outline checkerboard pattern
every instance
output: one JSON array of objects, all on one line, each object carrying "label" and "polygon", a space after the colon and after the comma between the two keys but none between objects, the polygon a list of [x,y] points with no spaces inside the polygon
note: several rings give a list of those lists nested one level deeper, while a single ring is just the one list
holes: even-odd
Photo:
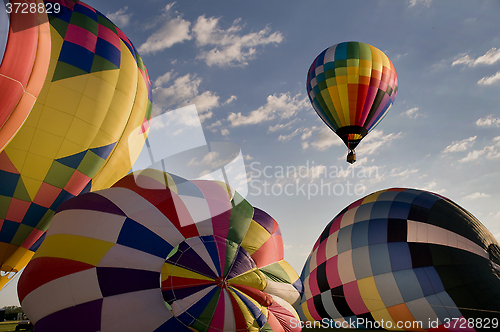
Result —
[{"label": "checkerboard pattern", "polygon": [[[33,252],[37,249],[36,241],[45,231],[51,218],[60,204],[67,199],[89,190],[90,181],[114,147],[114,143],[107,146],[84,151],[74,155],[54,160],[40,187],[38,192],[32,201],[26,189],[23,179],[17,170],[10,162],[5,152],[0,153],[0,177],[2,181],[0,188],[0,201],[4,208],[0,217],[0,242],[9,243],[15,246],[19,246]],[[29,239],[27,242],[22,239]]]},{"label": "checkerboard pattern", "polygon": [[[320,53],[309,68],[306,86],[310,100],[317,113],[330,128],[335,131],[342,127],[351,126],[361,127],[370,132],[383,118],[394,101],[398,88],[398,78],[394,67],[391,61],[382,51],[368,44],[357,42],[344,42],[331,46]],[[357,141],[362,139],[363,135],[356,133],[352,133],[344,140]]]},{"label": "checkerboard pattern", "polygon": [[491,233],[473,216],[448,199],[432,193],[414,189],[393,188],[374,193],[351,204],[337,215],[327,226],[314,246],[301,275],[305,287],[299,312],[305,320],[318,320],[329,318],[341,322],[355,322],[359,317],[371,322],[384,320],[396,326],[397,322],[409,322],[420,321],[424,323],[424,329],[433,330],[425,324],[431,321],[438,321],[440,331],[446,331],[444,324],[450,319],[457,318],[499,317],[500,287],[498,257],[491,255],[492,248],[498,248],[498,243]]}]

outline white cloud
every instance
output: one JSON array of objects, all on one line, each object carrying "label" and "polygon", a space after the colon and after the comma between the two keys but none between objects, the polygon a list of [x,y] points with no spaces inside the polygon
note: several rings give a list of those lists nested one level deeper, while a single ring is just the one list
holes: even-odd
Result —
[{"label": "white cloud", "polygon": [[268,111],[264,109],[260,108],[253,111],[247,116],[242,115],[241,112],[236,113],[232,113],[229,115],[227,120],[231,122],[231,126],[235,127],[236,126],[244,125],[255,124],[273,119],[276,116],[270,112],[266,112]]},{"label": "white cloud", "polygon": [[187,166],[212,166],[215,168],[220,167],[223,162],[223,161],[219,160],[220,156],[219,152],[218,152],[213,151],[209,152],[201,158],[201,160],[198,158],[192,158],[187,164]]},{"label": "white cloud", "polygon": [[231,95],[230,98],[229,98],[222,104],[226,105],[231,103],[236,100],[237,100],[237,96],[233,95]]},{"label": "white cloud", "polygon": [[203,127],[213,132],[214,133],[218,132],[220,130],[221,135],[226,136],[230,134],[230,133],[229,129],[225,128],[219,128],[222,126],[222,122],[219,120],[217,120],[217,121],[207,126],[205,126]]},{"label": "white cloud", "polygon": [[419,108],[418,107],[414,107],[402,113],[410,118],[416,118],[420,115],[422,114],[418,113]]},{"label": "white cloud", "polygon": [[437,186],[437,182],[434,180],[429,182],[428,182],[424,185],[423,189],[429,191],[433,190]]},{"label": "white cloud", "polygon": [[201,82],[203,80],[195,75],[187,74],[183,76],[176,78],[172,85],[168,87],[157,87],[153,90],[155,97],[155,102],[161,104],[181,104],[188,101],[198,94],[198,89]]},{"label": "white cloud", "polygon": [[413,175],[419,171],[418,169],[406,169],[401,171],[399,168],[393,168],[389,173],[390,176],[393,177],[397,177],[401,178],[401,180],[409,178],[412,174]]},{"label": "white cloud", "polygon": [[489,159],[495,159],[500,158],[500,136],[496,136],[492,141],[495,143],[492,145],[485,146],[482,150],[475,150],[468,153],[467,156],[459,160],[459,162],[467,162],[475,160],[478,160],[479,158],[484,156],[484,158]]},{"label": "white cloud", "polygon": [[491,65],[495,63],[500,60],[500,50],[494,47],[488,51],[484,55],[480,56],[476,59],[472,58],[470,55],[463,53],[458,55],[458,59],[453,62],[451,66],[463,64],[472,67],[479,65]]},{"label": "white cloud", "polygon": [[219,18],[200,16],[194,25],[192,30],[195,37],[197,45],[202,48],[206,46],[211,50],[202,50],[197,57],[205,61],[207,65],[228,66],[242,66],[247,65],[249,60],[255,58],[257,51],[257,47],[273,43],[278,44],[283,41],[283,35],[279,32],[273,32],[267,27],[257,32],[253,32],[246,34],[241,34],[242,27],[237,20],[233,22],[232,26],[225,30],[219,27]]},{"label": "white cloud", "polygon": [[434,180],[431,181],[426,183],[425,183],[423,187],[420,189],[427,191],[441,194],[447,191],[445,190],[447,189],[437,189],[437,182]]},{"label": "white cloud", "polygon": [[[189,162],[187,162],[186,166],[200,169],[199,176],[200,177],[206,176],[212,173],[215,169],[219,169],[224,168],[228,174],[230,179],[241,180],[245,179],[244,183],[248,182],[244,171],[242,175],[237,169],[228,168],[228,164],[230,164],[234,159],[236,155],[223,156],[218,152],[214,151],[210,151],[201,157],[196,157],[192,158]],[[229,175],[233,171],[233,176]]]},{"label": "white cloud", "polygon": [[312,126],[314,127],[304,129],[304,131],[301,138],[303,139],[301,140],[305,140],[311,137],[313,132],[318,128],[316,126]]},{"label": "white cloud", "polygon": [[500,60],[500,50],[494,47],[488,51],[485,55],[478,57],[475,61],[474,65],[483,64],[487,65],[491,65],[495,63]]},{"label": "white cloud", "polygon": [[[328,127],[322,127],[319,131],[314,142],[310,143],[311,146],[320,151],[324,151],[332,146],[340,146],[344,144],[342,140]],[[305,134],[308,137],[313,134],[304,133],[303,138]],[[310,145],[307,143],[305,148],[303,144],[304,149]]]},{"label": "white cloud", "polygon": [[216,132],[218,131],[218,128],[222,126],[222,122],[219,120],[217,120],[217,121],[211,124],[204,127],[205,128],[210,130],[215,133]]},{"label": "white cloud", "polygon": [[108,19],[109,19],[120,28],[126,27],[129,24],[132,14],[125,14],[128,9],[128,7],[126,6],[113,13],[108,12],[106,15]]},{"label": "white cloud", "polygon": [[433,72],[434,71],[440,71],[444,69],[444,70],[448,70],[449,68],[449,59],[442,59],[435,63],[431,66]]},{"label": "white cloud", "polygon": [[473,66],[475,60],[470,57],[471,56],[464,53],[457,55],[458,59],[452,62],[452,66],[463,64],[466,65]]},{"label": "white cloud", "polygon": [[290,128],[292,125],[299,121],[299,119],[297,118],[293,119],[293,120],[283,124],[284,123],[279,123],[273,126],[271,126],[268,128],[268,132],[274,132]]},{"label": "white cloud", "polygon": [[[498,213],[490,212],[488,215],[488,217],[499,218],[500,218],[500,211],[496,212]],[[496,236],[498,240],[499,237],[500,236]],[[500,235],[500,234],[496,234],[499,235]]]},{"label": "white cloud", "polygon": [[266,104],[260,107],[256,110],[251,111],[249,115],[244,116],[241,112],[235,113],[230,113],[227,119],[233,127],[243,125],[256,124],[274,119],[277,116],[282,119],[290,118],[306,106],[307,98],[302,98],[300,93],[292,97],[289,93],[283,93],[278,95],[277,94],[269,95],[267,98]]},{"label": "white cloud", "polygon": [[484,198],[491,197],[491,195],[484,193],[476,192],[474,193],[473,193],[464,197],[464,199],[471,199],[471,200],[479,198]]},{"label": "white cloud", "polygon": [[183,41],[192,39],[190,32],[190,27],[191,23],[178,16],[172,19],[170,11],[175,3],[171,3],[166,6],[163,12],[163,14],[167,19],[160,29],[147,38],[146,42],[141,45],[138,50],[141,54],[155,53],[170,47],[175,44],[183,42]]},{"label": "white cloud", "polygon": [[459,141],[455,141],[444,149],[443,153],[456,152],[465,151],[471,147],[474,143],[477,136],[473,136],[475,137],[470,137],[466,139]]},{"label": "white cloud", "polygon": [[482,85],[491,85],[495,83],[500,81],[500,71],[495,74],[491,76],[481,78],[477,83],[477,84]]},{"label": "white cloud", "polygon": [[469,161],[476,160],[485,153],[485,150],[475,150],[473,151],[468,153],[466,157],[459,160],[459,162],[467,162]]},{"label": "white cloud", "polygon": [[155,86],[161,86],[166,83],[167,83],[172,79],[174,75],[174,71],[172,70],[168,72],[157,78],[154,83]]},{"label": "white cloud", "polygon": [[409,7],[413,7],[419,5],[425,6],[426,7],[430,7],[432,0],[409,0]]},{"label": "white cloud", "polygon": [[298,127],[295,131],[290,134],[286,135],[280,135],[278,139],[280,141],[288,141],[299,133],[300,129]]},{"label": "white cloud", "polygon": [[[207,18],[203,15],[198,17],[193,23],[182,18],[182,15],[173,9],[175,2],[165,6],[162,12],[155,18],[151,18],[146,24],[146,29],[150,29],[162,24],[160,28],[149,36],[146,41],[138,49],[142,54],[155,53],[171,47],[175,44],[194,39],[197,46],[200,50],[196,58],[204,61],[209,66],[244,66],[258,55],[261,48],[270,44],[280,44],[284,38],[281,32],[277,31],[272,32],[269,26],[256,32],[243,33],[239,18],[228,28],[223,30],[220,26],[220,18],[213,17]],[[119,10],[115,16],[119,19],[126,19],[125,10]],[[228,102],[235,100],[230,98]]]},{"label": "white cloud", "polygon": [[476,122],[477,127],[478,126],[489,127],[494,125],[498,127],[500,127],[500,118],[494,118],[492,113],[486,117],[478,119]]},{"label": "white cloud", "polygon": [[162,130],[165,128],[170,128],[169,134],[173,136],[179,135],[186,130],[193,130],[200,127],[200,120],[198,114],[194,112],[183,112],[180,110],[176,112],[171,112],[165,117],[155,117],[151,124],[151,128],[154,130]]},{"label": "white cloud", "polygon": [[[324,151],[332,146],[341,146],[345,143],[329,128],[324,126],[320,129],[314,127],[303,130],[302,139],[302,148],[306,149],[311,146],[320,151]],[[379,148],[393,140],[401,137],[401,133],[395,134],[384,135],[383,131],[375,130],[369,134],[355,150],[361,155],[370,155],[376,152],[378,148]],[[317,129],[319,131],[314,141],[311,142],[307,141]]]},{"label": "white cloud", "polygon": [[[197,109],[200,113],[200,120],[203,121],[207,118],[211,118],[212,114],[209,110],[219,106],[219,96],[212,92],[211,91],[199,92],[199,87],[202,81],[203,80],[195,75],[187,74],[186,75],[179,77],[174,80],[173,84],[167,87],[163,87],[159,86],[153,89],[154,101],[153,113],[157,115],[162,113],[169,109],[174,109],[193,104],[195,104]],[[166,80],[161,80],[159,81],[163,82]]]},{"label": "white cloud", "polygon": [[383,130],[374,130],[368,135],[363,140],[360,145],[356,148],[356,152],[360,155],[370,155],[374,153],[381,147],[396,139],[401,138],[402,134],[401,132],[397,134],[392,133],[384,136]]}]

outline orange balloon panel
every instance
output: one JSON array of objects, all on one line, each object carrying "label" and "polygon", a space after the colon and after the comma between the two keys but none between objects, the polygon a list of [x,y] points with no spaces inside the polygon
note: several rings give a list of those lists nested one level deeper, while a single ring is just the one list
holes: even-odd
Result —
[{"label": "orange balloon panel", "polygon": [[[7,43],[3,52],[3,59],[0,66],[0,112],[0,152],[16,133],[24,122],[29,114],[43,85],[46,76],[50,58],[51,44],[49,26],[47,16],[44,12],[38,13],[21,13],[21,11],[12,11],[9,19],[3,19],[4,26],[0,28],[0,34],[7,34]],[[28,0],[29,4],[43,4],[43,0]]]}]

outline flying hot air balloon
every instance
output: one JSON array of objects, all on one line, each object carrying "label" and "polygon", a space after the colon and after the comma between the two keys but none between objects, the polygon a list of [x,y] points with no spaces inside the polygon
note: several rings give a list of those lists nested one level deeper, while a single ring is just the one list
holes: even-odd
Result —
[{"label": "flying hot air balloon", "polygon": [[398,88],[398,79],[394,66],[388,57],[380,50],[368,44],[357,42],[344,42],[332,46],[326,49],[317,56],[308,71],[306,89],[313,107],[324,122],[332,130],[341,138],[349,150],[347,161],[351,163],[355,163],[356,157],[354,150],[360,142],[384,117],[392,105],[396,96]]},{"label": "flying hot air balloon", "polygon": [[[20,10],[12,10],[12,1],[7,1],[5,9],[0,10],[0,132],[0,152],[15,135],[28,116],[43,85],[49,64],[51,43],[48,19],[44,10],[29,11],[25,13]],[[44,4],[42,0],[31,0],[22,2],[26,5],[35,5],[37,9]]]},{"label": "flying hot air balloon", "polygon": [[57,207],[65,200],[86,191],[108,187],[130,171],[132,161],[137,158],[147,135],[151,113],[151,87],[147,72],[140,56],[126,35],[101,13],[81,1],[45,1],[47,7],[62,9],[48,13],[51,39],[50,65],[43,87],[30,114],[19,131],[0,154],[0,289],[28,263],[38,246]]}]

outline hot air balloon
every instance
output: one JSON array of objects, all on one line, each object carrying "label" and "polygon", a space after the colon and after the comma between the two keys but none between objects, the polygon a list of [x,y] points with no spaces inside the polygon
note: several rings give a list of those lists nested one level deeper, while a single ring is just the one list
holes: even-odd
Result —
[{"label": "hot air balloon", "polygon": [[351,163],[355,163],[356,157],[354,150],[360,142],[384,117],[392,105],[396,96],[398,88],[398,79],[394,66],[388,57],[380,50],[370,45],[359,42],[344,42],[329,47],[317,56],[308,71],[306,89],[313,107],[324,122],[332,130],[341,138],[349,150],[347,161]]},{"label": "hot air balloon", "polygon": [[0,287],[4,286],[29,261],[40,242],[57,207],[65,200],[91,188],[95,190],[112,185],[129,171],[132,163],[139,154],[147,134],[151,115],[151,89],[147,72],[140,57],[132,44],[122,31],[98,11],[82,2],[62,1],[46,1],[46,6],[58,4],[65,9],[48,14],[50,24],[51,46],[50,64],[44,85],[28,118],[14,138],[0,154],[0,262],[1,266]]},{"label": "hot air balloon", "polygon": [[[49,64],[50,54],[50,34],[47,16],[44,10],[24,13],[14,10],[8,15],[8,5],[12,6],[12,1],[7,1],[5,10],[0,10],[0,107],[0,152],[13,137],[27,118],[43,85]],[[23,3],[27,5],[44,5],[42,0],[30,0]]]},{"label": "hot air balloon", "polygon": [[299,313],[304,320],[312,321],[325,319],[338,327],[401,329],[408,331],[469,331],[498,328],[500,316],[500,246],[492,234],[470,213],[452,201],[437,194],[415,189],[393,188],[373,193],[351,204],[340,212],[326,227],[317,241],[303,269],[301,277],[304,287]]},{"label": "hot air balloon", "polygon": [[236,192],[232,192],[223,182],[203,180],[189,181],[168,173],[150,169],[128,175],[110,188],[80,195],[61,204],[53,220],[43,243],[21,276],[18,285],[18,292],[23,309],[33,322],[37,332],[54,331],[66,320],[81,331],[207,331],[298,331],[286,327],[299,318],[291,305],[300,298],[301,283],[297,274],[283,258],[283,245],[278,223],[264,211],[254,208]]}]

